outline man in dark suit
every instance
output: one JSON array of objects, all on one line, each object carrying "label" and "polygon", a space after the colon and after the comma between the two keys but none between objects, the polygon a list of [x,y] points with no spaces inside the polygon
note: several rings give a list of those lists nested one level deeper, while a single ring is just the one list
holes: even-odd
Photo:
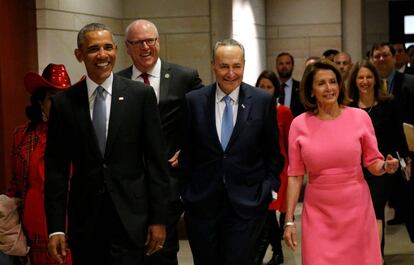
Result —
[{"label": "man in dark suit", "polygon": [[278,133],[274,102],[269,94],[242,82],[244,69],[244,48],[240,43],[232,39],[217,42],[213,51],[212,69],[218,82],[201,89],[186,94],[186,117],[183,150],[180,155],[180,163],[184,170],[184,179],[181,193],[185,208],[184,218],[195,265],[211,264],[220,265],[235,265],[252,264],[258,238],[264,223],[268,205],[272,199],[272,191],[277,191],[280,184],[279,175],[283,166],[283,160],[278,143]]},{"label": "man in dark suit", "polygon": [[[78,34],[78,47],[74,52],[79,62],[84,62],[87,73],[86,79],[75,85],[63,93],[57,94],[52,100],[45,157],[46,176],[45,183],[45,202],[47,221],[50,238],[48,247],[52,256],[60,262],[65,254],[65,242],[66,212],[68,212],[68,237],[75,265],[97,264],[118,265],[143,264],[144,254],[150,255],[162,248],[165,238],[165,222],[166,202],[165,197],[169,195],[167,161],[156,103],[156,98],[152,88],[112,74],[112,70],[116,59],[116,48],[111,30],[103,24],[91,23],[82,28]],[[70,170],[73,174],[69,183]]]},{"label": "man in dark suit", "polygon": [[281,85],[282,92],[280,97],[278,98],[278,102],[283,105],[285,105],[290,108],[294,117],[295,117],[306,111],[304,107],[300,100],[299,92],[300,86],[300,82],[292,78],[292,75],[294,67],[294,59],[292,55],[285,52],[283,52],[277,55],[276,62],[276,68],[279,78]]},{"label": "man in dark suit", "polygon": [[[375,66],[381,78],[386,81],[388,92],[394,96],[398,106],[400,107],[401,119],[404,122],[414,124],[414,76],[407,74],[401,73],[395,70],[396,54],[394,47],[389,43],[386,42],[378,44],[374,44],[371,49],[370,55],[370,59]],[[401,176],[397,176],[391,180],[393,180],[393,182],[390,199],[390,203],[394,207],[395,213],[394,218],[388,221],[387,224],[392,225],[404,223],[405,221],[412,240],[414,243],[414,214],[412,201],[414,201],[412,197],[413,191],[408,189],[413,186],[413,178],[407,183]],[[404,158],[409,166],[411,166],[412,154],[411,157]]]},{"label": "man in dark suit", "polygon": [[[180,147],[180,140],[182,136],[183,108],[185,93],[202,87],[201,80],[196,70],[167,62],[159,58],[160,42],[157,28],[152,22],[145,20],[136,20],[126,27],[125,43],[127,51],[133,61],[133,65],[117,73],[117,74],[126,78],[143,82],[148,81],[155,91],[158,99],[158,105],[162,126],[162,130],[166,140],[167,148],[167,152],[170,164],[170,178],[171,196],[167,210],[167,236],[163,248],[153,255],[145,257],[145,264],[152,265],[178,265],[177,255],[179,248],[179,244],[177,226],[183,212],[182,204],[179,198],[178,187],[179,172],[177,166]],[[144,79],[142,75],[144,72],[149,76]]]},{"label": "man in dark suit", "polygon": [[395,51],[395,67],[396,71],[406,74],[414,74],[414,69],[410,66],[408,65],[409,59],[406,48],[404,42],[394,42],[392,45]]}]

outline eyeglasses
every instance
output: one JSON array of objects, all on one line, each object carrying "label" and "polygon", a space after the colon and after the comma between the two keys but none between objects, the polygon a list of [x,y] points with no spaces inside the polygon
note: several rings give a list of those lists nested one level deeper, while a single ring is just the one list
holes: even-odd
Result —
[{"label": "eyeglasses", "polygon": [[144,45],[144,43],[149,46],[154,46],[156,44],[157,38],[147,38],[149,39],[141,40],[135,40],[137,41],[127,40],[127,41],[130,45],[135,47],[136,46],[143,47]]}]

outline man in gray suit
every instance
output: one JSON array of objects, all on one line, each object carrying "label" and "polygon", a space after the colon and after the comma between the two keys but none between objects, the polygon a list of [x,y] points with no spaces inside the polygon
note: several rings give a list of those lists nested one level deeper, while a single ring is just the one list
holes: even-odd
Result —
[{"label": "man in gray suit", "polygon": [[161,120],[163,133],[167,144],[167,152],[170,164],[170,180],[171,194],[169,201],[167,212],[167,237],[162,250],[151,256],[145,257],[145,264],[164,265],[174,265],[178,264],[177,257],[177,253],[179,249],[177,228],[183,209],[178,193],[178,181],[179,177],[178,162],[177,158],[181,147],[180,141],[182,134],[182,119],[183,112],[182,108],[185,94],[202,86],[201,81],[196,70],[167,62],[159,58],[160,45],[160,41],[157,28],[152,22],[145,20],[136,20],[127,26],[125,33],[125,43],[127,51],[133,61],[133,65],[124,70],[120,71],[118,75],[134,80],[141,81],[152,87],[156,93]]}]

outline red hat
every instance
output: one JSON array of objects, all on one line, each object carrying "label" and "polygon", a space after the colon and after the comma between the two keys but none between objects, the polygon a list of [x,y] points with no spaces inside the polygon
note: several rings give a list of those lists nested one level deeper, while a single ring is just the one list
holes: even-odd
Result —
[{"label": "red hat", "polygon": [[27,73],[24,78],[24,83],[27,91],[31,94],[37,89],[43,87],[59,90],[65,90],[71,86],[71,82],[68,74],[63,64],[56,64],[50,63],[44,70],[41,77],[39,74],[32,72]]}]

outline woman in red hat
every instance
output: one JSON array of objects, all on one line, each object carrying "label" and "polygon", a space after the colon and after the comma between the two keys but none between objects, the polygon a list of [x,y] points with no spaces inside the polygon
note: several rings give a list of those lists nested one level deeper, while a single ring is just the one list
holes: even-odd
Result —
[{"label": "woman in red hat", "polygon": [[[11,197],[17,197],[22,199],[22,203],[20,211],[22,224],[30,247],[29,257],[31,265],[51,265],[57,263],[48,254],[47,241],[48,243],[48,235],[45,216],[44,203],[44,155],[46,143],[47,124],[51,101],[50,96],[60,91],[69,88],[71,85],[69,77],[65,69],[64,65],[50,64],[45,68],[41,76],[35,73],[27,73],[24,79],[25,86],[27,90],[31,95],[30,101],[31,105],[26,108],[26,112],[29,122],[16,128],[14,134],[14,142],[12,152],[12,171],[13,175],[7,195]],[[70,252],[67,251],[66,264],[72,264],[71,259]]]}]

